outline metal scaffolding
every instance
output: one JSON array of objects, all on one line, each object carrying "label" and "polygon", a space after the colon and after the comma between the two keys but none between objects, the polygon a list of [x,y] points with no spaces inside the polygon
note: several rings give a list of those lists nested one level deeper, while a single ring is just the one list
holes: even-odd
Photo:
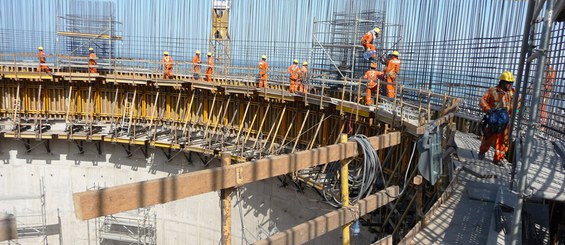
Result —
[{"label": "metal scaffolding", "polygon": [[152,245],[156,244],[156,216],[150,208],[142,208],[133,211],[121,213],[119,214],[106,216],[101,219],[97,234],[98,238],[99,244],[104,245],[130,244],[145,245]]}]

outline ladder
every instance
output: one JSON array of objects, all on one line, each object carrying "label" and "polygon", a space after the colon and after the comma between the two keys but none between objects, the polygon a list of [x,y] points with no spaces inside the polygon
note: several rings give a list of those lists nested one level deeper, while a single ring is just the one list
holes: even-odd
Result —
[{"label": "ladder", "polygon": [[127,134],[129,135],[131,127],[133,121],[132,119],[135,108],[134,108],[137,90],[134,90],[134,92],[127,92],[126,94],[123,112],[122,117],[121,128],[127,128]]},{"label": "ladder", "polygon": [[19,136],[20,130],[20,110],[21,106],[20,95],[20,84],[18,81],[18,84],[16,92],[16,98],[14,99],[13,108],[13,115],[12,119],[13,127],[14,130],[17,130]]},{"label": "ladder", "polygon": [[42,110],[42,98],[41,94],[42,90],[42,84],[40,84],[38,90],[38,94],[37,98],[38,108],[36,108],[36,115],[34,119],[34,125],[38,131],[36,134],[36,140],[40,140],[42,136],[43,129],[42,116],[41,112]]}]

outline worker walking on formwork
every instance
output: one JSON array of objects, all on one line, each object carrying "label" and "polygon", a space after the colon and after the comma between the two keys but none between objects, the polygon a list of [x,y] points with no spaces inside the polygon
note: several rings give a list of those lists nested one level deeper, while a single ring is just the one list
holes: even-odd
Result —
[{"label": "worker walking on formwork", "polygon": [[366,99],[365,101],[366,105],[372,105],[372,91],[374,91],[378,89],[377,83],[376,80],[381,78],[383,74],[384,73],[380,71],[376,71],[377,65],[376,63],[371,63],[370,68],[371,69],[367,70],[364,76],[364,79],[368,80],[368,82],[366,86]]},{"label": "worker walking on formwork", "polygon": [[485,158],[485,153],[489,150],[491,146],[494,146],[495,150],[493,161],[494,164],[499,165],[506,156],[509,146],[508,129],[509,131],[509,118],[514,110],[512,103],[515,91],[512,87],[515,80],[513,74],[508,71],[504,71],[499,78],[499,84],[495,87],[490,87],[485,93],[480,100],[479,105],[482,110],[486,114],[481,123],[481,127],[483,135],[479,151],[479,159],[482,160]]},{"label": "worker walking on formwork", "polygon": [[267,86],[267,78],[268,64],[266,61],[267,57],[266,55],[262,55],[261,60],[259,63],[258,67],[259,71],[259,82],[258,87],[261,88],[266,88]]},{"label": "worker walking on formwork", "polygon": [[173,71],[172,73],[173,67],[173,60],[171,56],[169,56],[169,52],[168,51],[164,51],[162,60],[162,64],[164,68],[164,75],[165,79],[169,79],[173,77]]},{"label": "worker walking on formwork", "polygon": [[194,57],[193,58],[192,63],[193,61],[193,67],[194,73],[193,78],[197,80],[201,79],[200,78],[200,69],[201,63],[200,54],[201,54],[199,50],[197,50]]},{"label": "worker walking on formwork", "polygon": [[299,86],[298,90],[301,92],[306,93],[309,89],[309,83],[310,75],[308,69],[308,63],[309,62],[305,61],[302,63],[302,67],[300,68],[299,77]]},{"label": "worker walking on formwork", "polygon": [[361,45],[364,47],[365,51],[364,57],[368,60],[371,60],[376,58],[376,48],[373,42],[378,38],[380,37],[381,30],[377,27],[374,28],[374,29],[364,34],[361,40]]},{"label": "worker walking on formwork", "polygon": [[38,49],[38,57],[37,55],[40,64],[39,65],[38,72],[42,72],[51,73],[51,69],[46,65],[46,59],[44,51],[42,46],[39,46]]},{"label": "worker walking on formwork", "polygon": [[96,63],[97,58],[95,52],[94,54],[94,50],[91,46],[89,49],[89,58],[88,62],[89,72],[92,73],[97,73],[97,67],[96,69],[97,61]]},{"label": "worker walking on formwork", "polygon": [[288,69],[288,72],[290,76],[290,84],[289,91],[293,94],[296,90],[298,86],[298,81],[300,70],[300,69],[298,66],[298,60],[294,58],[293,63]]},{"label": "worker walking on formwork", "polygon": [[208,52],[207,54],[208,58],[207,62],[206,77],[206,81],[211,82],[212,82],[212,77],[214,66],[214,60],[211,52]]},{"label": "worker walking on formwork", "polygon": [[382,63],[385,64],[385,68],[383,70],[383,74],[386,79],[387,85],[382,87],[385,88],[382,92],[385,95],[390,98],[394,98],[395,96],[395,83],[398,73],[399,75],[400,67],[399,52],[397,51],[393,51],[389,58],[388,58]]}]

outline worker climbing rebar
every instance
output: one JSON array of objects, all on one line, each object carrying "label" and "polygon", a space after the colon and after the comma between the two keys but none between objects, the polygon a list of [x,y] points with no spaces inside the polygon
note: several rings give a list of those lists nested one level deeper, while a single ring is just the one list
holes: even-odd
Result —
[{"label": "worker climbing rebar", "polygon": [[96,63],[97,58],[95,52],[94,53],[94,48],[90,47],[89,50],[89,58],[88,62],[89,72],[92,73],[97,73],[97,67],[96,69],[97,61]]},{"label": "worker climbing rebar", "polygon": [[309,62],[305,61],[302,63],[302,67],[300,68],[299,77],[299,86],[298,90],[301,92],[306,93],[309,89],[309,83],[310,75],[308,71],[308,63]]},{"label": "worker climbing rebar", "polygon": [[39,65],[38,72],[42,72],[51,73],[51,69],[46,65],[46,59],[44,51],[42,46],[39,46],[38,49],[38,54],[37,56],[40,64]]},{"label": "worker climbing rebar", "polygon": [[377,27],[374,28],[374,29],[364,34],[361,40],[361,44],[364,48],[365,49],[365,53],[364,55],[366,59],[371,60],[376,58],[376,48],[373,42],[378,38],[380,37],[381,30]]},{"label": "worker climbing rebar", "polygon": [[376,82],[378,78],[383,76],[383,72],[379,71],[376,70],[377,66],[377,64],[375,63],[371,63],[370,68],[371,69],[367,70],[364,76],[364,79],[368,80],[368,82],[366,86],[366,99],[365,101],[366,105],[372,105],[372,91],[374,91],[378,89],[377,82]]},{"label": "worker climbing rebar", "polygon": [[164,51],[162,60],[162,64],[164,68],[164,75],[165,79],[169,79],[172,78],[173,74],[172,72],[173,68],[173,61],[171,56],[169,56],[169,52],[168,51]]},{"label": "worker climbing rebar", "polygon": [[268,64],[266,61],[267,57],[266,55],[262,55],[261,60],[259,63],[258,67],[259,71],[259,82],[258,87],[261,88],[266,88],[267,86],[267,78]]},{"label": "worker climbing rebar", "polygon": [[509,128],[508,119],[514,110],[512,103],[515,91],[512,87],[515,80],[513,74],[509,71],[505,71],[500,75],[498,85],[494,87],[490,87],[485,93],[480,100],[479,105],[482,110],[486,114],[481,124],[483,135],[479,151],[479,159],[482,160],[485,158],[485,153],[489,150],[491,146],[494,146],[495,150],[493,161],[494,164],[499,165],[506,156],[509,146],[508,132]]},{"label": "worker climbing rebar", "polygon": [[300,69],[298,66],[298,60],[294,58],[293,63],[288,69],[288,71],[290,78],[290,85],[289,90],[292,94],[293,93],[296,91],[298,85],[298,81],[300,70]]},{"label": "worker climbing rebar", "polygon": [[386,66],[383,70],[383,74],[385,78],[387,83],[385,87],[384,85],[382,91],[382,94],[385,95],[390,98],[394,98],[395,96],[395,84],[398,73],[399,75],[400,67],[399,52],[397,51],[393,51],[392,54],[382,63]]},{"label": "worker climbing rebar", "polygon": [[214,66],[214,60],[211,52],[208,52],[207,54],[208,58],[207,62],[206,77],[206,81],[211,82],[212,82],[212,77]]},{"label": "worker climbing rebar", "polygon": [[197,50],[194,57],[193,58],[192,62],[193,62],[193,74],[194,79],[199,80],[200,78],[200,69],[201,63],[200,54],[201,54],[199,50]]}]

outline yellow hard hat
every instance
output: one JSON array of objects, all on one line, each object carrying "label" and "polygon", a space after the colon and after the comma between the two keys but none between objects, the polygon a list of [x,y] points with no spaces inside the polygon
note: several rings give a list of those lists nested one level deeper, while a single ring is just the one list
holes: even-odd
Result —
[{"label": "yellow hard hat", "polygon": [[93,51],[94,49],[91,47],[90,46],[89,51]]},{"label": "yellow hard hat", "polygon": [[169,55],[168,51],[164,51],[163,55],[164,54],[165,55]]},{"label": "yellow hard hat", "polygon": [[395,50],[395,51],[392,52],[393,57],[394,56],[398,56],[397,57],[399,56],[399,52]]},{"label": "yellow hard hat", "polygon": [[374,31],[379,34],[381,33],[381,32],[380,28],[376,27],[375,29],[374,27]]},{"label": "yellow hard hat", "polygon": [[266,55],[262,55],[261,59],[262,58],[263,59],[267,59],[267,56]]},{"label": "yellow hard hat", "polygon": [[213,53],[209,52],[208,51],[207,56],[212,56],[212,54]]},{"label": "yellow hard hat", "polygon": [[43,50],[43,48],[44,47],[40,46],[39,45],[38,50]]},{"label": "yellow hard hat", "polygon": [[515,81],[514,74],[513,76],[512,72],[508,71],[503,71],[499,78],[499,80],[500,80],[512,83]]},{"label": "yellow hard hat", "polygon": [[294,63],[296,64],[299,63],[298,59],[294,59],[293,62]]},{"label": "yellow hard hat", "polygon": [[308,64],[307,60],[306,62],[305,60],[302,65],[307,66]]},{"label": "yellow hard hat", "polygon": [[370,67],[373,68],[377,68],[377,64],[375,63],[371,63]]},{"label": "yellow hard hat", "polygon": [[199,49],[198,51],[197,49],[196,54],[200,54],[201,53]]}]

